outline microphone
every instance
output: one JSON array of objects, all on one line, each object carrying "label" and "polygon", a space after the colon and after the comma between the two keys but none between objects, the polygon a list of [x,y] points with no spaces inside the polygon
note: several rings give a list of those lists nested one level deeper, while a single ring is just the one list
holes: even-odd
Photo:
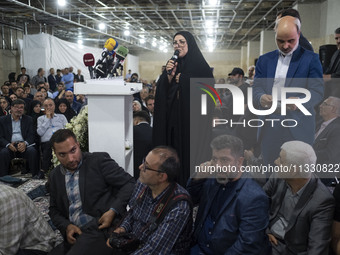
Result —
[{"label": "microphone", "polygon": [[113,67],[111,72],[112,74],[117,73],[116,69],[117,69],[120,64],[121,66],[127,56],[129,51],[128,48],[125,47],[121,45],[117,48],[116,53],[116,61],[114,67]]},{"label": "microphone", "polygon": [[103,65],[106,61],[106,59],[108,55],[111,56],[113,55],[114,51],[118,46],[118,42],[116,42],[113,38],[109,38],[105,43],[104,45],[104,49],[101,55],[101,59],[98,60],[94,68],[94,69],[97,73],[98,69],[102,74],[101,77],[105,77],[106,76],[104,72],[103,74]]},{"label": "microphone", "polygon": [[110,52],[114,51],[118,46],[118,42],[117,42],[112,38],[110,38],[105,42],[104,47],[106,49]]},{"label": "microphone", "polygon": [[84,65],[88,67],[91,79],[93,79],[93,66],[95,62],[95,59],[92,53],[86,53],[85,55],[84,53],[83,59]]},{"label": "microphone", "polygon": [[[174,54],[170,60],[173,60],[175,65],[176,61],[177,62],[179,54],[179,50],[175,50]],[[171,74],[173,70],[173,68],[170,70],[168,70],[167,74],[170,75],[171,75]]]}]

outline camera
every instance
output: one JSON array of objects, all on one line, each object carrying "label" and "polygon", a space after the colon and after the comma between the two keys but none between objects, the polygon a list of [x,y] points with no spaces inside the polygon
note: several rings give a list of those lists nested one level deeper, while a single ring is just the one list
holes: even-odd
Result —
[{"label": "camera", "polygon": [[120,234],[113,232],[109,240],[109,242],[111,246],[114,250],[124,254],[130,254],[137,250],[141,245],[141,241],[135,237],[132,233],[120,233]]}]

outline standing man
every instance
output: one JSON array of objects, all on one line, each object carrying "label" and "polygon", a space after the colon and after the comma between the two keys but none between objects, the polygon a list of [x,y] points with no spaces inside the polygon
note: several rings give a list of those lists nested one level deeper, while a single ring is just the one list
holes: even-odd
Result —
[{"label": "standing man", "polygon": [[57,69],[57,74],[55,75],[56,83],[57,84],[59,84],[61,81],[62,77],[62,73],[60,69]]},{"label": "standing man", "polygon": [[340,53],[340,27],[335,30],[335,39],[338,49],[333,55],[329,66],[325,72],[324,74],[324,78],[328,79],[333,78],[340,78]]},{"label": "standing man", "polygon": [[72,90],[73,92],[74,81],[74,77],[73,73],[69,72],[69,68],[64,68],[65,72],[62,78],[61,79],[61,83],[62,81],[65,85],[65,88],[68,89]]},{"label": "standing man", "polygon": [[203,179],[207,175],[200,176],[200,172],[193,178],[189,180],[187,189],[192,197],[194,204],[200,203],[195,223],[194,238],[196,244],[191,250],[192,255],[240,254],[265,255],[269,254],[270,246],[265,231],[268,225],[268,219],[269,201],[265,193],[257,183],[249,176],[242,173],[241,168],[243,161],[243,148],[242,141],[238,138],[227,135],[223,135],[215,138],[211,143],[212,153],[212,157],[211,161],[203,163],[200,168],[218,167],[226,169],[233,169],[233,171],[218,172],[213,178],[208,176],[209,179]]},{"label": "standing man", "polygon": [[84,82],[84,77],[81,73],[81,69],[78,69],[77,72],[77,76],[76,74],[74,78],[76,82]]},{"label": "standing man", "polygon": [[125,172],[108,154],[103,152],[91,153],[82,153],[76,138],[73,132],[67,129],[62,129],[54,133],[50,142],[57,157],[61,164],[51,171],[50,178],[50,203],[49,214],[54,225],[59,229],[63,236],[65,241],[50,253],[51,255],[58,254],[79,255],[94,255],[92,254],[108,255],[112,255],[112,250],[106,246],[106,241],[108,237],[107,228],[109,228],[116,217],[124,215],[128,201],[133,191],[135,182],[132,176]]},{"label": "standing man", "polygon": [[[302,105],[312,115],[306,115],[295,105],[287,105],[286,110],[286,115],[282,115],[280,111],[280,106],[271,114],[266,116],[262,116],[262,120],[271,119],[277,119],[275,123],[264,121],[264,126],[259,128],[258,137],[261,143],[263,159],[265,164],[272,164],[279,154],[281,145],[286,141],[295,140],[299,140],[313,145],[315,126],[315,115],[314,108],[322,99],[323,95],[322,68],[318,55],[299,46],[300,27],[300,23],[299,19],[287,16],[278,20],[275,27],[276,33],[276,42],[278,49],[268,53],[260,57],[256,65],[255,78],[253,88],[253,99],[255,107],[262,110],[267,110],[272,108],[273,100],[272,92],[273,88],[277,88],[279,103],[281,99],[281,88],[285,87],[294,87],[308,89],[311,95],[310,100]],[[285,97],[297,99],[306,97],[300,93],[288,93]],[[294,127],[290,122],[290,126],[286,127],[280,124],[285,119],[290,119],[298,123]]]},{"label": "standing man", "polygon": [[150,117],[150,125],[152,128],[153,124],[153,120],[154,108],[154,103],[155,99],[153,95],[149,95],[145,100],[146,106],[148,110]]},{"label": "standing man", "polygon": [[31,82],[35,89],[36,87],[37,89],[37,86],[39,82],[43,82],[43,83],[47,82],[47,80],[44,76],[45,74],[45,70],[43,68],[39,68],[37,72],[37,73],[38,74],[33,77]]},{"label": "standing man", "polygon": [[57,83],[55,75],[55,71],[54,68],[50,68],[50,75],[48,77],[48,83],[52,92],[54,92],[56,89]]},{"label": "standing man", "polygon": [[32,118],[30,116],[24,115],[25,101],[18,99],[13,101],[11,105],[11,114],[4,116],[0,118],[0,177],[8,174],[9,167],[11,159],[15,158],[15,155],[19,156],[20,155],[27,160],[29,169],[33,176],[38,173],[39,169],[39,163],[38,154],[34,146],[35,132]]}]

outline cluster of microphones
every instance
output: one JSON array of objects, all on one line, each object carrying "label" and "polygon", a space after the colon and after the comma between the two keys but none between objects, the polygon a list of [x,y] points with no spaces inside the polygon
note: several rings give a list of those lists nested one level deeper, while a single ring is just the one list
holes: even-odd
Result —
[{"label": "cluster of microphones", "polygon": [[123,69],[123,65],[124,61],[128,54],[129,50],[123,46],[118,44],[113,38],[109,38],[105,43],[103,53],[102,51],[101,58],[95,63],[95,59],[92,53],[88,53],[84,54],[83,59],[84,65],[88,67],[91,79],[100,78],[109,78],[118,76],[122,76]]}]

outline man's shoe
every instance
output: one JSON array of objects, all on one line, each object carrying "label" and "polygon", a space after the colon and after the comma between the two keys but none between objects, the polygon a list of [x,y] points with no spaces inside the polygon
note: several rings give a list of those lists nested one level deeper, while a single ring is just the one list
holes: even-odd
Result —
[{"label": "man's shoe", "polygon": [[33,179],[45,179],[45,173],[43,171],[39,171],[38,174],[33,177]]}]

